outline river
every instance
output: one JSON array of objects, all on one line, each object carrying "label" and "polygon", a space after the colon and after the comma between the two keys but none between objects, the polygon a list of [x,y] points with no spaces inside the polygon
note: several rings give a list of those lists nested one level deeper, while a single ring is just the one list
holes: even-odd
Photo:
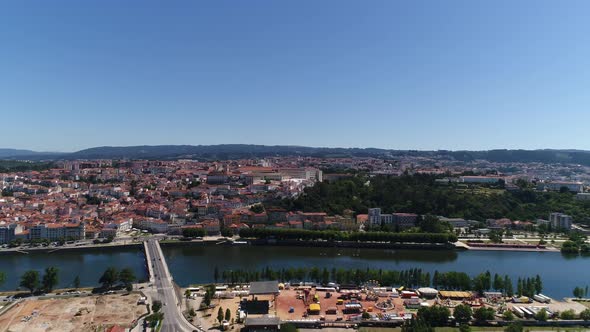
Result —
[{"label": "river", "polygon": [[[444,250],[400,250],[259,246],[236,246],[194,245],[181,247],[173,246],[162,246],[170,270],[176,282],[183,287],[190,284],[212,282],[214,267],[218,267],[220,271],[234,269],[261,269],[267,266],[274,268],[299,267],[354,268],[370,268],[396,270],[419,268],[429,272],[460,271],[473,275],[490,270],[490,273],[509,274],[515,283],[518,277],[532,277],[537,274],[541,275],[544,285],[544,294],[558,298],[572,296],[573,287],[590,285],[590,257],[567,258],[556,252],[466,251]],[[18,279],[23,272],[30,269],[41,270],[48,266],[57,266],[60,270],[60,286],[65,287],[70,286],[75,276],[79,275],[83,286],[96,285],[99,277],[107,267],[114,266],[118,268],[131,267],[139,278],[146,278],[144,256],[140,248],[120,248],[106,251],[94,249],[86,251],[70,251],[64,250],[53,253],[9,254],[0,255],[0,271],[6,272],[7,279],[1,290],[15,289],[18,285]]]}]

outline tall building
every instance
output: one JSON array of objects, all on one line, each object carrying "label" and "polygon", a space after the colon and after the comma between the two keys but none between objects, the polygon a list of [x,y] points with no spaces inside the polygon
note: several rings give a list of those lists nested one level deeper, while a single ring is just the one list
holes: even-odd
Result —
[{"label": "tall building", "polygon": [[16,234],[21,233],[23,229],[21,225],[15,223],[13,224],[6,224],[0,225],[0,244],[7,244],[14,240],[16,238]]},{"label": "tall building", "polygon": [[556,213],[551,213],[549,217],[549,221],[554,229],[564,229],[568,230],[571,229],[572,225],[572,217],[568,215],[560,213],[554,212]]}]

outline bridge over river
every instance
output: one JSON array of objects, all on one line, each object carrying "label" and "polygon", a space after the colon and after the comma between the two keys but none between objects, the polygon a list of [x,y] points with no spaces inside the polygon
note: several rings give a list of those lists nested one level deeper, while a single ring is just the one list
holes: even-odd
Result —
[{"label": "bridge over river", "polygon": [[151,288],[148,290],[153,300],[158,300],[162,302],[163,306],[161,310],[164,314],[163,324],[161,330],[163,332],[167,332],[200,331],[200,329],[191,324],[183,315],[181,303],[182,297],[174,283],[158,240],[154,239],[150,239],[144,242],[144,246]]}]

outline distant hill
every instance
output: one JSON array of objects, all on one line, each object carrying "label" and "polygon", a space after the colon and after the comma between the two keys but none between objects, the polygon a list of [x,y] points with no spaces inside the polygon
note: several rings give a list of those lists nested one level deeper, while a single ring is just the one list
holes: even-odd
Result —
[{"label": "distant hill", "polygon": [[402,150],[393,150],[373,148],[336,148],[293,146],[279,145],[275,146],[238,144],[222,144],[220,145],[170,145],[111,147],[107,146],[90,148],[71,153],[51,153],[12,149],[0,149],[0,159],[56,160],[61,159],[155,159],[169,160],[178,159],[222,160],[246,158],[260,158],[274,156],[301,156],[342,158],[347,157],[360,157],[393,158],[407,156],[435,157],[452,160],[462,161],[487,160],[493,162],[516,162],[529,163],[533,162],[550,163],[580,164],[590,166],[590,151],[576,150],[553,150],[549,149],[539,150],[509,150],[503,149],[484,151],[450,151],[446,150],[432,151]]},{"label": "distant hill", "polygon": [[61,155],[61,153],[47,152],[38,152],[30,150],[18,149],[4,148],[0,148],[0,159],[37,159],[45,157],[53,158],[58,155]]},{"label": "distant hill", "polygon": [[83,150],[67,155],[67,159],[88,159],[111,158],[156,159],[198,158],[211,160],[220,159],[218,160],[245,158],[256,158],[272,156],[310,156],[333,157],[368,156],[383,156],[388,150],[378,149],[317,148],[298,146],[277,146],[234,144],[222,144],[220,145],[200,145],[196,146],[188,145],[137,146],[125,147],[98,147]]}]

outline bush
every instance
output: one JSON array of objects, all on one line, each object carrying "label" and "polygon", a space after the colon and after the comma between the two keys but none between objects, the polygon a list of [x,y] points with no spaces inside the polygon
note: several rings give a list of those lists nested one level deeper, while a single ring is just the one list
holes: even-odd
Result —
[{"label": "bush", "polygon": [[576,242],[569,240],[568,240],[563,243],[561,250],[562,253],[573,253],[577,254],[579,251],[580,250],[578,245]]},{"label": "bush", "polygon": [[162,302],[158,300],[155,300],[152,304],[152,311],[155,313],[159,312],[161,310],[162,306]]},{"label": "bush", "polygon": [[280,328],[280,332],[296,332],[300,331],[296,328],[296,326],[290,323],[286,323],[288,324],[281,324]]},{"label": "bush", "polygon": [[461,305],[456,306],[454,310],[453,316],[454,316],[457,322],[461,323],[465,323],[470,321],[472,317],[473,314],[472,309],[469,305],[463,304],[459,304]]},{"label": "bush", "polygon": [[504,330],[506,332],[523,332],[523,328],[522,323],[518,322],[514,323],[512,323],[507,326]]},{"label": "bush", "polygon": [[450,314],[450,310],[446,307],[440,306],[433,306],[431,307],[423,307],[419,309],[417,314],[420,320],[427,322],[432,326],[443,326],[447,325]]},{"label": "bush", "polygon": [[569,310],[568,310],[561,312],[560,317],[561,319],[566,320],[571,320],[575,319],[576,316],[574,311],[571,309]]},{"label": "bush", "polygon": [[506,310],[503,314],[503,319],[506,321],[510,321],[514,320],[514,315],[511,310]]},{"label": "bush", "polygon": [[586,321],[590,320],[590,309],[586,309],[580,313],[580,319],[584,319],[582,320]]},{"label": "bush", "polygon": [[541,309],[534,317],[536,320],[541,321],[547,321],[548,317],[549,319],[546,309]]},{"label": "bush", "polygon": [[145,320],[148,324],[149,326],[153,328],[156,327],[156,326],[158,322],[159,321],[163,319],[163,313],[153,313],[145,318]]},{"label": "bush", "polygon": [[495,310],[491,308],[481,307],[474,312],[474,316],[476,320],[481,321],[493,320],[495,317]]},{"label": "bush", "polygon": [[471,330],[470,326],[466,324],[461,324],[459,327],[459,331],[462,332],[470,332]]}]

